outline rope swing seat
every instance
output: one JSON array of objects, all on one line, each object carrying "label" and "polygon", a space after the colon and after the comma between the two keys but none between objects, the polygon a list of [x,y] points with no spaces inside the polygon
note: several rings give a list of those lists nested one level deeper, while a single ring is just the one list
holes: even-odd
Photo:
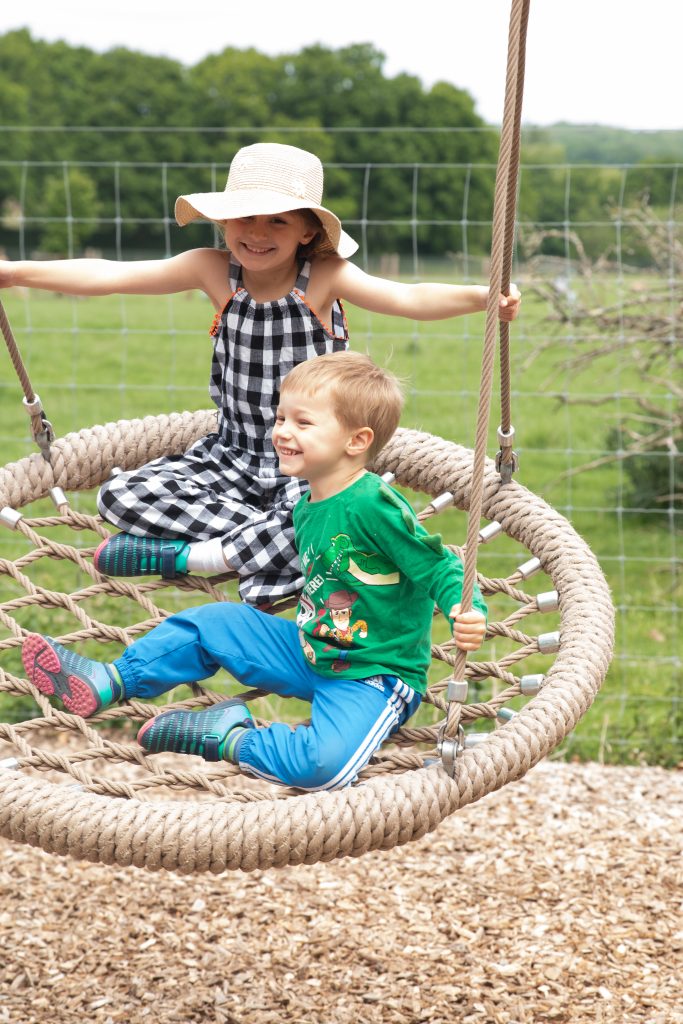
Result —
[{"label": "rope swing seat", "polygon": [[[512,478],[516,463],[509,407],[508,324],[500,329],[501,399],[500,451],[495,461],[486,457],[492,371],[496,349],[498,294],[509,289],[521,104],[521,85],[528,0],[513,0],[506,99],[494,210],[492,258],[476,444],[473,451],[419,430],[399,429],[371,468],[389,481],[429,496],[421,521],[453,508],[468,511],[467,540],[458,552],[464,561],[463,610],[470,608],[474,583],[497,604],[514,605],[499,621],[489,621],[486,640],[496,649],[489,660],[468,660],[450,639],[432,646],[433,657],[451,674],[430,686],[424,703],[434,707],[434,724],[403,727],[374,757],[355,785],[342,790],[302,793],[244,778],[235,766],[168,754],[149,756],[132,740],[127,720],[143,721],[163,709],[133,700],[87,720],[60,711],[15,669],[24,637],[36,629],[79,647],[86,641],[127,645],[170,613],[163,604],[171,588],[203,601],[229,601],[225,585],[233,576],[130,580],[105,576],[94,567],[92,554],[110,530],[99,516],[74,509],[67,495],[96,489],[118,470],[132,470],[163,455],[180,454],[215,428],[215,411],[152,416],[92,427],[56,440],[15,354],[40,451],[0,469],[0,524],[27,542],[17,558],[0,558],[0,584],[9,598],[0,607],[0,693],[32,697],[35,716],[17,724],[0,723],[0,836],[54,853],[107,864],[192,872],[260,869],[323,861],[391,848],[426,836],[453,812],[519,778],[556,748],[589,708],[607,673],[613,642],[613,610],[607,585],[594,555],[565,518]],[[503,534],[527,549],[529,558],[505,576],[489,578],[476,570],[477,550]],[[72,594],[57,588],[47,571],[60,561],[79,571],[80,585]],[[189,699],[162,707],[206,707],[226,696],[195,685]],[[32,504],[50,496],[55,514],[33,515]],[[547,590],[526,583],[542,571],[549,579]],[[514,671],[526,657],[534,658],[533,672]],[[11,332],[3,313],[2,328],[12,354]],[[63,543],[66,528],[75,532],[78,544]],[[243,695],[258,701],[259,691]]]}]

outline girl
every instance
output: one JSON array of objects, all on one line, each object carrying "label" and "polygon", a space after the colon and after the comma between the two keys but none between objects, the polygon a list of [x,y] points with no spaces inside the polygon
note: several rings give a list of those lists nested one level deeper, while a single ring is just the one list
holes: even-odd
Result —
[{"label": "girl", "polygon": [[[97,569],[112,576],[160,575],[166,578],[193,571],[238,573],[241,599],[251,604],[266,604],[299,591],[303,583],[294,546],[292,509],[306,488],[305,482],[280,474],[271,439],[281,380],[290,369],[309,358],[349,347],[342,299],[376,313],[432,321],[486,309],[487,287],[434,284],[404,285],[368,275],[347,260],[358,248],[331,211],[322,206],[323,172],[321,161],[311,153],[288,145],[261,143],[240,149],[232,161],[224,192],[183,195],[176,201],[175,216],[181,227],[200,217],[221,225],[227,250],[200,248],[163,260],[126,262],[86,259],[62,261],[0,263],[0,286],[17,285],[86,296],[118,293],[156,295],[200,288],[209,297],[216,311],[211,333],[214,341],[209,394],[219,409],[217,431],[198,441],[182,456],[163,457],[136,470],[118,474],[102,486],[97,499],[100,515],[123,531],[102,544],[93,556]],[[500,296],[500,318],[512,321],[519,311],[520,295],[513,285],[509,297]]]}]

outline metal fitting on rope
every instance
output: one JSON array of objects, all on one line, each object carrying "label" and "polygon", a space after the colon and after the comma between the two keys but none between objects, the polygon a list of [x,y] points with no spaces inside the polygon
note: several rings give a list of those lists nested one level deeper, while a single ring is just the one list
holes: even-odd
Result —
[{"label": "metal fitting on rope", "polygon": [[526,562],[517,567],[516,573],[519,573],[522,579],[526,580],[540,571],[542,566],[539,558],[534,556]]},{"label": "metal fitting on rope", "polygon": [[4,525],[13,530],[15,530],[18,524],[23,517],[20,512],[8,506],[4,506],[0,511],[0,520]]},{"label": "metal fitting on rope", "polygon": [[532,696],[537,694],[541,689],[545,681],[545,675],[541,673],[523,675],[520,679],[520,691],[523,696]]},{"label": "metal fitting on rope", "polygon": [[437,513],[453,504],[454,497],[452,493],[448,491],[446,491],[436,497],[432,498],[430,502],[430,507]]},{"label": "metal fitting on rope", "polygon": [[51,423],[44,414],[41,400],[38,394],[34,393],[33,401],[29,402],[25,396],[22,400],[24,407],[32,422],[32,436],[46,461],[50,462],[50,446],[56,437]]},{"label": "metal fitting on rope", "polygon": [[69,507],[69,502],[62,488],[58,487],[54,487],[49,490],[49,495],[53,503],[58,510],[63,507]]},{"label": "metal fitting on rope", "polygon": [[467,700],[468,692],[468,682],[450,679],[448,683],[446,694],[446,700],[449,702],[454,702],[463,703]]},{"label": "metal fitting on rope", "polygon": [[556,590],[541,593],[536,596],[537,607],[539,612],[544,613],[554,612],[558,610],[559,606],[559,596]]},{"label": "metal fitting on rope", "polygon": [[[441,726],[438,737],[437,747],[444,769],[453,778],[455,771],[455,762],[458,755],[464,748],[464,732],[461,724],[458,725],[457,738],[454,739],[445,735],[448,723],[446,719]],[[448,682],[446,693],[446,702],[462,704],[466,701],[468,693],[468,681],[450,678]]]},{"label": "metal fitting on rope", "polygon": [[541,634],[537,637],[537,641],[539,652],[545,654],[556,653],[560,647],[560,631],[554,631],[545,634]]},{"label": "metal fitting on rope", "polygon": [[513,449],[515,430],[512,424],[508,432],[503,431],[502,426],[499,426],[497,434],[500,449],[496,456],[495,462],[496,470],[500,475],[503,483],[508,483],[512,480],[512,475],[519,467],[519,460],[517,454]]},{"label": "metal fitting on rope", "polygon": [[508,708],[502,707],[497,711],[496,718],[501,724],[505,724],[511,721],[515,716],[516,712]]},{"label": "metal fitting on rope", "polygon": [[394,482],[396,478],[394,472],[388,471],[381,475],[380,479],[384,482],[390,485]]},{"label": "metal fitting on rope", "polygon": [[43,412],[42,402],[39,395],[35,393],[32,401],[29,401],[25,396],[22,400],[25,410],[30,417],[37,416],[42,416]]},{"label": "metal fitting on rope", "polygon": [[7,758],[0,761],[0,771],[5,770],[17,770],[19,763],[17,759],[13,758]]},{"label": "metal fitting on rope", "polygon": [[455,774],[456,764],[457,757],[462,753],[465,747],[465,738],[462,726],[458,726],[458,733],[456,738],[445,737],[444,733],[445,726],[442,726],[437,743],[437,750],[441,759],[442,766],[449,776],[453,778]]},{"label": "metal fitting on rope", "polygon": [[500,523],[493,521],[479,530],[479,540],[481,544],[486,544],[488,543],[497,537],[503,532],[503,528]]},{"label": "metal fitting on rope", "polygon": [[42,417],[42,425],[43,429],[34,433],[34,440],[45,460],[49,462],[51,457],[51,445],[55,438],[54,430],[51,423],[46,418]]}]

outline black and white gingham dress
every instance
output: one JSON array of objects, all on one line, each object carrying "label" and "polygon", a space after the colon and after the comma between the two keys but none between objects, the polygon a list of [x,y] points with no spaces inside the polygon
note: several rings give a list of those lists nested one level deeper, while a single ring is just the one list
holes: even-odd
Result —
[{"label": "black and white gingham dress", "polygon": [[212,333],[215,339],[209,391],[219,410],[218,431],[199,440],[181,456],[162,457],[134,471],[118,474],[102,486],[97,499],[101,516],[124,531],[138,535],[204,540],[223,537],[226,558],[240,575],[240,598],[250,603],[260,603],[295,593],[303,584],[294,543],[292,508],[307,488],[306,482],[280,475],[271,439],[281,379],[296,365],[312,357],[348,348],[348,332],[341,302],[334,302],[331,328],[325,327],[305,301],[311,263],[303,264],[293,290],[279,301],[256,303],[241,284],[241,265],[230,261],[231,296],[221,315],[216,317]]}]

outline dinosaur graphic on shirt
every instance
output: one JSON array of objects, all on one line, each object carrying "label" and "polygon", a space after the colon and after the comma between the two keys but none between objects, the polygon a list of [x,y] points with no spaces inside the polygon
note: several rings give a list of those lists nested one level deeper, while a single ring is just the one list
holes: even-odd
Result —
[{"label": "dinosaur graphic on shirt", "polygon": [[339,580],[348,575],[355,581],[371,586],[396,585],[400,582],[400,575],[391,561],[378,553],[368,553],[359,551],[354,548],[350,537],[346,534],[341,533],[331,538],[330,546],[322,554],[320,560],[325,568]]}]

